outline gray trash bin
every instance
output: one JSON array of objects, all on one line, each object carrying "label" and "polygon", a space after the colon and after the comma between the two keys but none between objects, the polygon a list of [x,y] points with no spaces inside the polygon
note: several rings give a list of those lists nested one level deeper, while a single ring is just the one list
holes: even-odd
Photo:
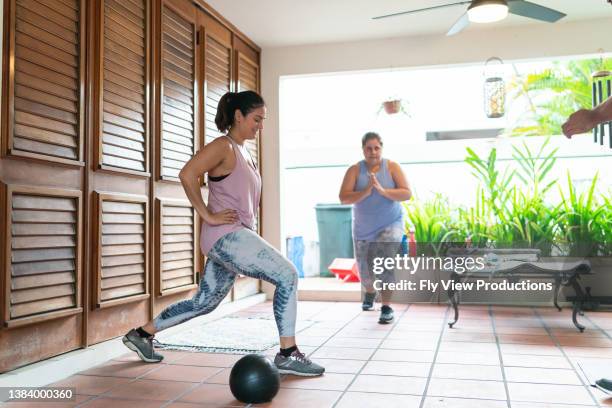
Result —
[{"label": "gray trash bin", "polygon": [[354,258],[352,235],[352,205],[330,204],[317,204],[315,207],[317,218],[318,233],[320,246],[320,276],[328,277],[333,275],[327,268],[335,258]]}]

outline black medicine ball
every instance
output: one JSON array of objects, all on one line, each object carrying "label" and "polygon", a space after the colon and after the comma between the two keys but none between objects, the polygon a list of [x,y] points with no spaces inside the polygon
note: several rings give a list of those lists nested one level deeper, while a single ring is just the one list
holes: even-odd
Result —
[{"label": "black medicine ball", "polygon": [[240,401],[246,403],[259,403],[271,401],[273,397],[277,394],[280,384],[280,376],[278,370],[274,365],[267,357],[256,354],[250,354],[243,357],[235,363],[231,371],[229,382],[231,391],[235,398]]}]

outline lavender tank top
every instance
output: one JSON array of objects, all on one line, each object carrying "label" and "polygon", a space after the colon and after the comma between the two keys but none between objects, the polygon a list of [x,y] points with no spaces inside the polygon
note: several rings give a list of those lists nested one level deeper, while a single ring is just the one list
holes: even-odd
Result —
[{"label": "lavender tank top", "polygon": [[248,162],[240,151],[238,146],[229,136],[224,136],[231,142],[236,159],[236,165],[229,175],[220,181],[214,182],[209,182],[208,209],[214,213],[227,209],[233,209],[237,211],[239,216],[239,221],[234,224],[210,225],[203,221],[200,237],[200,245],[202,253],[206,255],[220,238],[229,233],[245,228],[254,229],[256,217],[261,195],[261,178],[252,161]]}]

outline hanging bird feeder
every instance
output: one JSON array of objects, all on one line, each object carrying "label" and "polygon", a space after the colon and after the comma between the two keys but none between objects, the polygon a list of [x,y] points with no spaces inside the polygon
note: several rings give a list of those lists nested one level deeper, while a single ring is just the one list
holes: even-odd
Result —
[{"label": "hanging bird feeder", "polygon": [[483,74],[485,76],[484,87],[484,107],[487,118],[500,118],[504,116],[505,112],[505,106],[506,92],[505,83],[503,79],[501,69],[493,70],[487,67],[488,64],[493,61],[497,61],[503,65],[503,61],[497,57],[490,57],[485,63],[485,68]]}]

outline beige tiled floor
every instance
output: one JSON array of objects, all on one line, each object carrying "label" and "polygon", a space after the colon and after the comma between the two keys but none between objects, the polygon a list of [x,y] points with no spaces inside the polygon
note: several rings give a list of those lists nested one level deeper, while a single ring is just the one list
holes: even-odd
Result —
[{"label": "beige tiled floor", "polygon": [[[279,393],[271,403],[259,405],[269,407],[428,408],[504,408],[560,408],[612,406],[612,398],[588,385],[577,363],[609,364],[612,377],[612,312],[587,313],[580,321],[588,327],[584,333],[579,333],[572,325],[568,311],[559,312],[551,308],[463,306],[458,324],[452,329],[447,327],[448,309],[445,305],[396,305],[396,322],[385,326],[377,324],[378,312],[361,312],[359,303],[300,302],[298,318],[316,322],[297,336],[302,349],[327,368],[326,375],[317,378],[283,377]],[[240,355],[196,353],[164,351],[165,359],[162,364],[144,364],[133,352],[55,384],[76,387],[78,401],[68,404],[44,404],[49,407],[77,406],[81,407],[164,407],[181,408],[246,406],[233,398],[228,385],[229,371]],[[272,313],[270,302],[236,313],[243,316],[259,316]],[[14,403],[5,405],[24,408],[43,404]],[[274,348],[264,352],[270,356],[276,353]]]}]

